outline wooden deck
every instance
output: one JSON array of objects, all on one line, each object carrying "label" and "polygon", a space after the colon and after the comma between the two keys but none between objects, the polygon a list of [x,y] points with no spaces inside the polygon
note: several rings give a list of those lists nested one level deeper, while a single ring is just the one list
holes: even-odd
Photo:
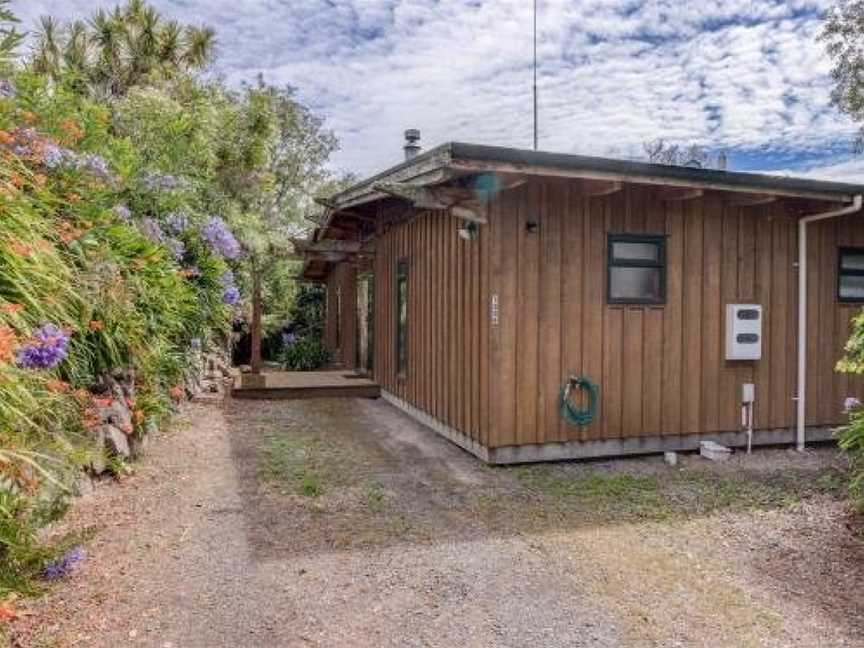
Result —
[{"label": "wooden deck", "polygon": [[232,397],[250,399],[295,399],[333,397],[375,398],[380,397],[380,386],[371,380],[357,376],[346,370],[338,371],[294,372],[270,372],[257,375],[244,374],[238,379],[232,392]]}]

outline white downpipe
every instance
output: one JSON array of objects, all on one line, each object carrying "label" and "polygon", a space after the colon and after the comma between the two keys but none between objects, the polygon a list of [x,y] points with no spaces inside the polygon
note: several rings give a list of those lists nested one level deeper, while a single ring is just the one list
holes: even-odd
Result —
[{"label": "white downpipe", "polygon": [[797,392],[796,403],[797,407],[796,420],[797,425],[796,446],[797,451],[803,451],[805,446],[806,389],[807,365],[807,227],[809,223],[842,216],[857,212],[862,208],[862,195],[856,195],[851,205],[832,211],[815,214],[801,218],[798,223],[799,228],[798,235],[799,248],[798,253],[798,330],[797,353]]}]

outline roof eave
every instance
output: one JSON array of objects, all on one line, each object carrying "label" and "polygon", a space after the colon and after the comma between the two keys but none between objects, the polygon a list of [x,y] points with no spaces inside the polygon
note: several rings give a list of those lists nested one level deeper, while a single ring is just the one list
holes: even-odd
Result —
[{"label": "roof eave", "polygon": [[442,183],[459,174],[490,172],[579,179],[615,181],[662,186],[697,188],[745,194],[757,193],[780,197],[851,203],[856,195],[864,194],[864,186],[810,179],[664,165],[651,163],[517,149],[452,142],[435,148],[367,179],[332,197],[337,208],[329,213],[322,229],[326,230],[334,215],[340,211],[385,198],[386,194],[376,191],[373,186],[382,182],[402,182],[424,186]]}]

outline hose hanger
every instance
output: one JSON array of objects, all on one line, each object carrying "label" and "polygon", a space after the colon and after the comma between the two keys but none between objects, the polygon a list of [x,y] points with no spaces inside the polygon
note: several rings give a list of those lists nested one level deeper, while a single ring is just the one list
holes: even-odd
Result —
[{"label": "hose hanger", "polygon": [[[576,426],[588,426],[596,417],[599,410],[599,386],[587,377],[571,375],[561,390],[559,398],[561,416],[568,424]],[[571,393],[575,390],[584,391],[587,395],[588,402],[585,408],[576,407],[571,400]]]}]

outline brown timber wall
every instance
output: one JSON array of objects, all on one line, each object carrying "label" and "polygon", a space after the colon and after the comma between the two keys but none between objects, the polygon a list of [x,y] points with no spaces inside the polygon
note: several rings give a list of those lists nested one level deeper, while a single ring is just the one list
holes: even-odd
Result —
[{"label": "brown timber wall", "polygon": [[[356,357],[356,301],[356,280],[357,274],[355,265],[345,263],[341,263],[334,266],[327,278],[327,296],[324,338],[325,345],[331,352],[331,363],[349,369],[355,367]],[[339,336],[337,341],[337,328],[335,315],[337,311],[337,294],[341,288],[341,318]]]},{"label": "brown timber wall", "polygon": [[[649,188],[631,186],[611,195],[590,197],[580,194],[580,183],[539,179],[504,195],[491,206],[491,225],[482,229],[490,236],[490,293],[500,300],[500,321],[489,337],[491,414],[489,447],[732,431],[739,430],[741,383],[757,383],[756,424],[759,429],[787,428],[794,424],[797,285],[797,225],[775,205],[732,207],[723,196],[707,191],[703,197],[681,202],[664,202]],[[859,308],[836,302],[837,246],[864,245],[864,221],[848,217],[810,227],[808,425],[832,425],[841,421],[841,402],[846,395],[862,395],[862,380],[834,373],[833,369],[847,337],[849,319]],[[611,232],[667,234],[667,303],[661,306],[606,305],[606,234]],[[764,309],[763,358],[756,362],[728,362],[724,360],[725,303],[761,303]],[[591,425],[582,429],[565,425],[558,414],[557,394],[567,375],[585,374],[601,385],[600,417]],[[540,225],[534,234],[525,229],[528,221]]]},{"label": "brown timber wall", "polygon": [[[597,441],[739,431],[741,383],[756,383],[756,429],[777,430],[794,425],[797,294],[797,222],[776,205],[732,206],[726,196],[711,192],[684,202],[662,201],[651,188],[628,185],[622,191],[604,196],[585,196],[578,181],[536,180],[503,194],[488,206],[489,222],[473,242],[458,238],[459,220],[436,211],[390,227],[376,238],[374,376],[383,389],[487,448],[579,441]],[[837,247],[864,244],[864,220],[853,216],[810,226],[809,265],[808,425],[825,426],[842,422],[841,404],[846,395],[864,396],[864,381],[833,372],[848,334],[849,319],[860,307],[837,303]],[[667,302],[657,307],[606,304],[606,233],[655,233],[667,235]],[[755,362],[724,361],[725,304],[760,303],[764,308],[763,358]],[[582,429],[565,425],[558,413],[558,393],[567,375],[584,373],[601,386],[600,418]],[[404,379],[396,374],[396,265],[401,258],[409,263],[408,371]],[[343,313],[354,310],[354,278],[343,292]],[[354,319],[342,326],[353,364]],[[491,324],[492,299],[498,298],[498,323]],[[529,222],[538,223],[535,233],[526,229]]]},{"label": "brown timber wall", "polygon": [[[485,297],[489,268],[484,262],[488,237],[483,227],[477,240],[467,242],[458,236],[460,221],[444,213],[430,212],[404,223],[393,225],[377,239],[375,269],[375,346],[374,377],[382,388],[480,444],[488,443],[488,322]],[[401,258],[408,262],[408,368],[405,377],[398,376],[396,357],[396,266]]]}]

